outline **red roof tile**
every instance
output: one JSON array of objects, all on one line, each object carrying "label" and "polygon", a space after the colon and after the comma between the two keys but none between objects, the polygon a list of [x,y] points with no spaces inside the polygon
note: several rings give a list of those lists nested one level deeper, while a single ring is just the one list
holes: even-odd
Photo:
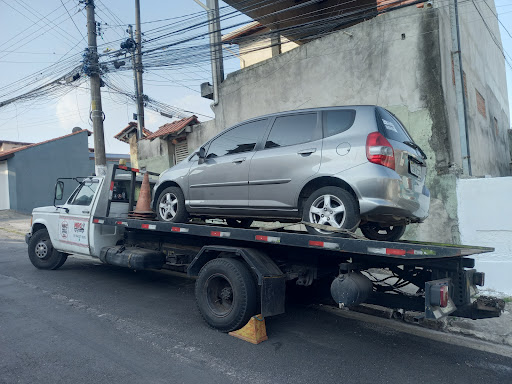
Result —
[{"label": "red roof tile", "polygon": [[[128,136],[131,132],[132,131],[137,129],[137,122],[129,122],[127,126],[117,134],[113,137],[123,142],[128,143]],[[153,133],[149,130],[145,128],[143,128],[143,135],[146,137],[152,134]]]},{"label": "red roof tile", "polygon": [[178,133],[188,126],[198,124],[200,123],[196,115],[192,115],[192,116],[166,124],[160,127],[157,131],[150,135],[145,138],[151,140],[158,138]]},{"label": "red roof tile", "polygon": [[0,152],[0,160],[5,160],[11,157],[17,152],[40,145],[58,140],[75,135],[84,131],[86,131],[88,135],[88,136],[92,135],[92,132],[88,130],[79,130],[81,131],[74,132],[70,134],[59,137],[41,142],[24,146],[22,147],[12,149],[8,151]]}]

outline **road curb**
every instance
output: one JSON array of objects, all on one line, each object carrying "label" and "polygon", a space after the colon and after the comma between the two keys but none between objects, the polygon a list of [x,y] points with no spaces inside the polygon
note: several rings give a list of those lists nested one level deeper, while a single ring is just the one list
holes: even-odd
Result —
[{"label": "road curb", "polygon": [[477,332],[468,330],[463,331],[462,328],[448,325],[441,329],[433,329],[429,327],[431,322],[426,323],[426,327],[418,324],[388,318],[378,317],[364,313],[356,312],[345,309],[341,309],[329,305],[315,304],[311,307],[333,315],[346,318],[375,324],[401,332],[441,342],[491,353],[507,357],[512,358],[512,347],[508,344],[503,344],[503,341],[498,338],[496,341],[478,337]]}]

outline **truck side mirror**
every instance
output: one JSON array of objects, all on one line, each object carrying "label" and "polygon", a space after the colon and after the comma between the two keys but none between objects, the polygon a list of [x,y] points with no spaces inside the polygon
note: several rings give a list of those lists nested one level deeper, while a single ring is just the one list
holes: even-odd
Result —
[{"label": "truck side mirror", "polygon": [[55,190],[55,194],[54,199],[55,201],[60,200],[62,200],[63,197],[64,185],[63,181],[59,181],[56,183]]}]

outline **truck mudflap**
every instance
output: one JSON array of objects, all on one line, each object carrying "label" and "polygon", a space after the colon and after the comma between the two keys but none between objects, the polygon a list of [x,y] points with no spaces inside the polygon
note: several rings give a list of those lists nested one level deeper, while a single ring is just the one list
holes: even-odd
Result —
[{"label": "truck mudflap", "polygon": [[100,255],[100,259],[103,263],[116,266],[127,267],[134,270],[157,269],[161,269],[166,261],[166,257],[162,252],[148,249],[120,246],[109,246],[101,249]]}]

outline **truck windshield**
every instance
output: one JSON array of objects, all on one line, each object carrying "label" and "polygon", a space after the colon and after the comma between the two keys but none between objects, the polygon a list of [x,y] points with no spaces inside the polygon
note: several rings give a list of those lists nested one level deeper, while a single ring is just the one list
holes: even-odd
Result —
[{"label": "truck windshield", "polygon": [[84,180],[79,187],[75,193],[71,196],[69,204],[72,205],[77,205],[86,206],[90,205],[96,192],[97,188],[99,184],[96,182],[89,180]]}]

